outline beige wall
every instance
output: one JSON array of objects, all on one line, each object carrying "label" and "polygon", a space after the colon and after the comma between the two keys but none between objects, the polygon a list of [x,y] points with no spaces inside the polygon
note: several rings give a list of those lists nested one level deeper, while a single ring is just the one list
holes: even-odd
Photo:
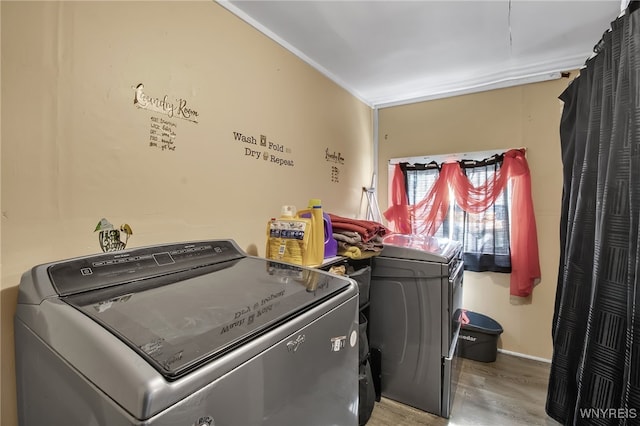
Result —
[{"label": "beige wall", "polygon": [[[250,253],[264,255],[266,220],[279,214],[283,203],[305,207],[309,198],[321,198],[326,211],[355,218],[363,211],[361,187],[369,185],[373,168],[372,113],[370,108],[214,2],[1,2],[2,70],[1,282],[2,296],[2,407],[0,425],[16,425],[13,323],[20,274],[36,264],[100,251],[95,226],[103,216],[117,226],[126,222],[134,229],[128,247],[173,241],[231,237]],[[183,98],[199,115],[196,123],[134,107],[134,87],[141,82],[147,95],[175,102]],[[150,146],[152,116],[175,123],[173,152]],[[233,140],[234,131],[282,145],[284,153]],[[244,155],[248,147],[294,162],[293,168]],[[344,157],[344,164],[329,163],[324,156],[327,149]],[[332,180],[332,166],[338,169],[338,182]]]},{"label": "beige wall", "polygon": [[[0,280],[0,353],[0,423],[2,423],[2,409],[3,401],[2,392],[3,386],[2,381],[3,375],[1,366],[2,364],[2,354],[5,346],[3,334],[4,334],[3,327],[4,329],[3,320],[3,298],[1,297],[2,283]],[[2,102],[0,102],[0,136],[2,133],[2,107],[1,109]],[[2,155],[2,150],[0,149],[0,183],[1,185]],[[0,248],[0,279],[2,275],[2,252]],[[2,92],[2,71],[0,66],[0,95]],[[2,240],[2,225],[0,220],[0,243]],[[0,197],[0,216],[1,218],[2,206],[1,194]],[[2,9],[0,6],[0,25],[2,21]],[[2,33],[0,30],[0,47],[2,44]],[[0,139],[0,147],[1,149],[1,137]],[[1,47],[0,48],[1,53]]]},{"label": "beige wall", "polygon": [[[305,205],[309,197],[320,197],[327,211],[356,218],[363,210],[362,187],[369,185],[372,169],[372,113],[365,105],[214,2],[1,2],[0,6],[1,28],[1,240],[1,425],[15,425],[15,385],[12,322],[20,274],[35,264],[100,251],[94,227],[103,216],[116,225],[130,223],[134,232],[128,246],[211,238],[232,238],[251,253],[263,254],[265,220],[279,213],[281,204]],[[551,358],[550,332],[558,262],[558,232],[562,183],[558,129],[561,105],[557,97],[568,84],[566,79],[379,110],[379,201],[383,211],[387,205],[387,163],[390,158],[525,146],[531,169],[543,279],[527,304],[510,304],[507,275],[467,273],[464,306],[496,318],[506,329],[499,343],[503,349],[545,358]],[[134,107],[134,87],[142,82],[149,96],[184,100],[200,114],[197,124]],[[249,145],[234,140],[233,131],[258,138],[261,134],[292,152],[268,152],[294,162],[294,168],[244,156]],[[174,151],[163,151],[150,145],[151,116],[175,123]],[[325,151],[340,153],[346,162],[337,165],[325,160]],[[338,182],[332,182],[332,167],[339,167]]]},{"label": "beige wall", "polygon": [[562,103],[557,99],[570,80],[561,79],[555,81],[532,84],[468,95],[383,109],[379,110],[379,185],[380,191],[379,200],[383,212],[388,206],[386,191],[388,184],[388,162],[391,158],[479,151],[525,146],[532,177],[532,188],[538,233],[542,280],[534,290],[532,297],[520,304],[509,299],[509,274],[467,272],[465,280],[464,306],[468,309],[485,314],[499,321],[505,330],[499,341],[499,347],[505,350],[550,360],[552,354],[551,331],[559,255],[559,224],[562,188],[562,169],[560,152],[559,127]]}]

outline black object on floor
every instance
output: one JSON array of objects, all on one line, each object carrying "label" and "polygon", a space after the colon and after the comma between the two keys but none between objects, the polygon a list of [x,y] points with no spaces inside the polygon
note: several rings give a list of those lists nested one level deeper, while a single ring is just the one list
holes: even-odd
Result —
[{"label": "black object on floor", "polygon": [[370,354],[371,366],[375,391],[375,401],[380,402],[381,398],[381,353],[380,349],[376,348],[370,348]]},{"label": "black object on floor", "polygon": [[360,364],[359,371],[359,395],[358,418],[359,426],[365,425],[371,417],[375,404],[375,391],[371,369],[371,368],[368,358],[364,363]]}]

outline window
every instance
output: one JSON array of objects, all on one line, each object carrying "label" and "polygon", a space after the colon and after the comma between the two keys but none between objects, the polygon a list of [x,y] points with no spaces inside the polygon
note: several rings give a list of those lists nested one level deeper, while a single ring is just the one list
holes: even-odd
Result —
[{"label": "window", "polygon": [[[429,193],[439,176],[439,166],[435,163],[431,163],[426,165],[418,164],[410,166],[406,164],[401,164],[402,169],[405,176],[407,192],[407,200],[410,205],[416,205]],[[450,225],[451,223],[449,213],[445,217],[443,225],[438,228],[434,236],[445,238],[452,238]],[[413,214],[410,219],[411,221],[411,229],[418,233],[422,233],[420,220]]]},{"label": "window", "polygon": [[[441,226],[435,232],[435,236],[461,241],[463,245],[465,269],[478,272],[489,271],[511,273],[510,238],[510,191],[508,186],[486,210],[480,213],[466,213],[455,201],[455,196],[451,196],[448,211]],[[402,162],[401,168],[405,177],[405,183],[408,205],[415,205],[425,198],[432,189],[439,176],[440,169],[436,163],[410,165]],[[490,182],[502,166],[502,156],[495,156],[483,161],[464,161],[459,163],[463,172],[475,188],[482,187],[485,182]],[[412,230],[420,232],[421,225],[420,218],[413,216],[410,218]]]}]

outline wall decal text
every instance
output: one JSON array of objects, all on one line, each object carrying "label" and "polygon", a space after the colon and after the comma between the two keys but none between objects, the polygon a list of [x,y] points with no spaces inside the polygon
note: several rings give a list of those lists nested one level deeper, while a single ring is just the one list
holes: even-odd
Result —
[{"label": "wall decal text", "polygon": [[[336,164],[343,165],[345,164],[345,159],[340,152],[333,151],[326,147],[325,152],[325,161]],[[335,183],[339,183],[339,177],[340,171],[339,167],[333,165],[331,168],[330,182]]]},{"label": "wall decal text", "polygon": [[331,182],[334,183],[339,183],[339,173],[340,171],[338,167],[334,166],[332,166],[331,169]]},{"label": "wall decal text", "polygon": [[187,106],[187,100],[179,98],[174,102],[165,94],[163,98],[149,96],[144,91],[144,85],[141,83],[135,87],[134,101],[134,105],[139,108],[159,113],[164,114],[171,118],[177,118],[186,120],[191,122],[198,123],[199,112]]},{"label": "wall decal text", "polygon": [[241,145],[243,149],[241,151],[243,156],[248,159],[262,160],[274,165],[280,166],[295,167],[294,159],[287,158],[292,152],[291,148],[286,147],[285,145],[268,140],[267,135],[260,135],[259,139],[254,136],[237,131],[233,131],[233,141]]},{"label": "wall decal text", "polygon": [[331,152],[329,148],[326,148],[325,153],[325,161],[340,164],[344,164],[345,160],[342,156],[340,152],[336,153],[335,151]]},{"label": "wall decal text", "polygon": [[153,115],[150,119],[150,139],[149,146],[160,149],[163,151],[175,151],[176,147],[175,142],[177,123]]}]

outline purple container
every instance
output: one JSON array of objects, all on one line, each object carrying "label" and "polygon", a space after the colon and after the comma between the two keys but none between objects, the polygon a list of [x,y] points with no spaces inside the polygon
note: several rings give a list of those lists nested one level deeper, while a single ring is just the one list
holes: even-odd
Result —
[{"label": "purple container", "polygon": [[[333,236],[333,229],[329,214],[323,212],[324,226],[324,259],[332,257],[337,256],[337,250],[338,246],[337,241]],[[305,218],[309,218],[312,216],[308,213],[304,213],[299,216]]]},{"label": "purple container", "polygon": [[324,259],[328,258],[333,257],[337,255],[337,250],[338,246],[337,241],[333,236],[333,230],[331,221],[329,216],[327,213],[323,213],[324,223],[324,236],[325,234],[324,243]]}]

